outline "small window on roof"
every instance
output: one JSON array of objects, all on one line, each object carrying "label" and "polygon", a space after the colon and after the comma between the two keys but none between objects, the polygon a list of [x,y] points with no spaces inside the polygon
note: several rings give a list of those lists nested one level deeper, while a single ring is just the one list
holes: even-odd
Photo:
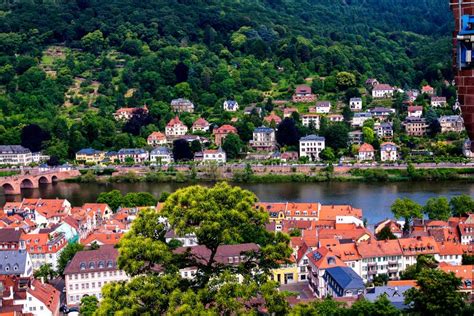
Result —
[{"label": "small window on roof", "polygon": [[110,268],[114,267],[113,266],[113,265],[112,261],[108,261],[107,263],[107,267]]},{"label": "small window on roof", "polygon": [[89,265],[89,269],[94,269],[95,267],[95,263],[94,262],[90,262]]},{"label": "small window on roof", "polygon": [[100,268],[104,268],[105,264],[104,266],[104,261],[99,261],[98,266]]},{"label": "small window on roof", "polygon": [[80,270],[85,270],[86,266],[87,265],[83,262],[81,262],[80,265]]}]

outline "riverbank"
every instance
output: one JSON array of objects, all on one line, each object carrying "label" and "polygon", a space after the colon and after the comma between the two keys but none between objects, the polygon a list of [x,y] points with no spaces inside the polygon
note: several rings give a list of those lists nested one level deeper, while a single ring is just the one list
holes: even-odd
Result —
[{"label": "riverbank", "polygon": [[187,170],[164,170],[154,171],[150,170],[137,172],[131,170],[120,172],[95,172],[91,170],[83,173],[80,177],[68,180],[68,182],[87,183],[135,183],[139,182],[154,183],[188,183],[205,182],[228,181],[236,183],[307,183],[330,182],[395,182],[418,181],[463,181],[474,184],[474,168],[451,168],[417,169],[410,165],[405,169],[381,169],[383,168],[337,170],[331,166],[325,168],[313,169],[303,172],[296,170],[278,173],[273,170],[260,172],[256,171],[251,168],[238,169],[234,171],[220,168],[199,169],[191,168]]}]

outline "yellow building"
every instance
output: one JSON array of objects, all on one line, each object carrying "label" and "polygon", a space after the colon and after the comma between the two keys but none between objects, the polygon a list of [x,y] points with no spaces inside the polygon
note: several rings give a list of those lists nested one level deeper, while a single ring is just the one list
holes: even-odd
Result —
[{"label": "yellow building", "polygon": [[296,283],[298,280],[298,269],[295,258],[294,259],[293,254],[290,258],[290,262],[285,264],[281,264],[280,267],[272,270],[272,274],[270,277],[272,280],[277,282],[282,285],[287,284]]},{"label": "yellow building", "polygon": [[85,148],[87,149],[83,149],[76,153],[76,161],[78,161],[88,163],[94,163],[96,164],[101,162],[105,157],[105,152],[96,150],[91,148]]}]

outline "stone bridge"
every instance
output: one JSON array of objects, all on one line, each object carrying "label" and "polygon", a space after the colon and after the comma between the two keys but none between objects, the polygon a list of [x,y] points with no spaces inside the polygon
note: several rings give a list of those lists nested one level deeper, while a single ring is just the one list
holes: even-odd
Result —
[{"label": "stone bridge", "polygon": [[49,184],[67,179],[76,177],[80,175],[80,172],[77,170],[69,170],[67,171],[47,171],[43,172],[27,171],[21,173],[17,175],[5,177],[0,177],[0,186],[4,189],[5,195],[17,195],[21,194],[21,189],[30,189],[39,188],[39,184]]}]

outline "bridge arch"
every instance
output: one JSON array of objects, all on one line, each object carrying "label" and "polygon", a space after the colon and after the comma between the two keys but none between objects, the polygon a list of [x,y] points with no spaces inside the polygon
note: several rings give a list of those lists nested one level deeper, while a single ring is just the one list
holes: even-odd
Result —
[{"label": "bridge arch", "polygon": [[38,184],[46,184],[51,183],[51,181],[48,177],[44,176],[41,176],[38,180]]},{"label": "bridge arch", "polygon": [[2,187],[4,190],[4,194],[7,195],[15,194],[15,189],[13,185],[9,183],[4,183],[2,186]]},{"label": "bridge arch", "polygon": [[55,175],[54,174],[51,178],[51,182],[54,183],[59,181],[59,178]]},{"label": "bridge arch", "polygon": [[31,179],[27,178],[26,178],[22,180],[20,184],[20,189],[31,189],[35,187],[33,181]]}]

